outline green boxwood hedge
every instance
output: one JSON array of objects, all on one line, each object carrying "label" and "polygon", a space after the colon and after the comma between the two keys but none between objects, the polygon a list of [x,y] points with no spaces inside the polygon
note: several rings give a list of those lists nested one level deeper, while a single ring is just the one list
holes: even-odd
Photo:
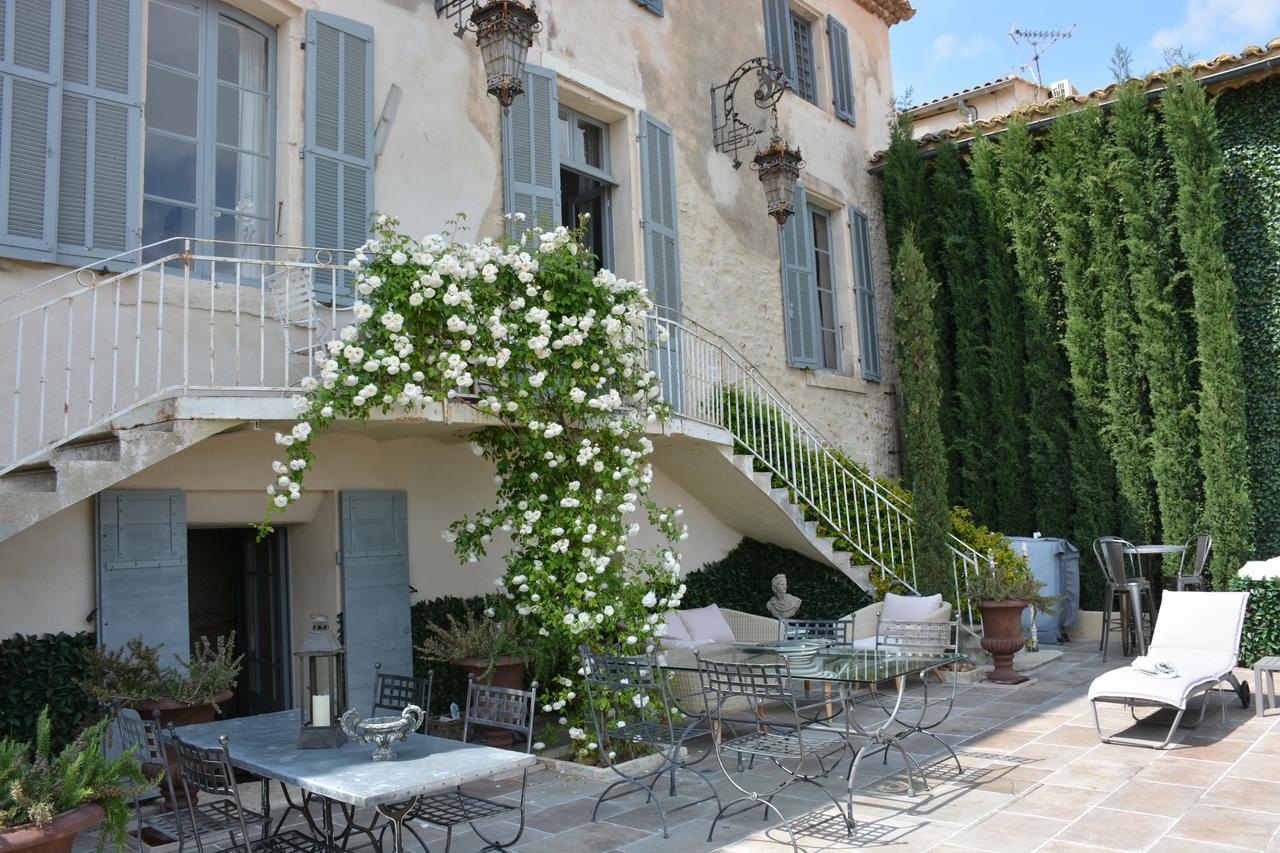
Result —
[{"label": "green boxwood hedge", "polygon": [[27,742],[34,737],[37,717],[44,706],[50,707],[53,748],[58,750],[98,716],[98,705],[81,686],[90,674],[87,652],[95,646],[95,635],[85,632],[36,635],[17,634],[0,641],[0,739],[8,737]]},{"label": "green boxwood hedge", "polygon": [[683,608],[690,609],[716,604],[721,607],[764,616],[770,615],[765,606],[772,594],[771,581],[776,574],[786,574],[788,581],[788,592],[802,599],[798,617],[816,619],[841,617],[872,602],[866,592],[838,570],[781,547],[745,538],[721,560],[709,563],[685,576],[687,590],[683,600]]},{"label": "green boxwood hedge", "polygon": [[1250,666],[1262,657],[1280,655],[1280,578],[1252,579],[1237,576],[1229,582],[1229,589],[1250,592],[1239,661],[1244,666]]}]

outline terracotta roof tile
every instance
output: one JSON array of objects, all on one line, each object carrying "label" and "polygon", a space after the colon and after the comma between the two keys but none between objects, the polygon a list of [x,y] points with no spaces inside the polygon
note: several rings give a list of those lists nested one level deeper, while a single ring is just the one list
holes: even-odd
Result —
[{"label": "terracotta roof tile", "polygon": [[869,12],[877,16],[889,26],[902,22],[913,17],[916,11],[907,0],[853,0],[860,6]]},{"label": "terracotta roof tile", "polygon": [[998,87],[1021,80],[1033,86],[1034,82],[1018,75],[1007,75],[942,96],[921,103],[905,109],[904,113],[911,114],[923,111],[932,106],[981,90]]}]

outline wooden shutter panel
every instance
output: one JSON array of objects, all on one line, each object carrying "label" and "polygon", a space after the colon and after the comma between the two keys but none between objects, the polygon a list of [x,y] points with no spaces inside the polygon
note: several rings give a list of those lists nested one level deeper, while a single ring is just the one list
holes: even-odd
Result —
[{"label": "wooden shutter panel", "polygon": [[797,367],[819,368],[816,276],[810,219],[803,184],[796,185],[795,212],[787,221],[781,233],[782,277],[784,300],[784,317],[788,364]]},{"label": "wooden shutter panel", "polygon": [[664,0],[635,0],[637,4],[644,7],[659,16],[664,16]]},{"label": "wooden shutter panel", "polygon": [[51,156],[57,147],[58,106],[57,87],[60,70],[56,59],[59,49],[55,35],[61,23],[53,18],[53,0],[0,0],[0,18],[6,18],[0,43],[0,244],[48,253],[53,249],[56,166]]},{"label": "wooden shutter panel", "polygon": [[877,381],[881,378],[875,286],[872,274],[871,247],[868,221],[865,215],[855,208],[849,207],[849,217],[853,258],[854,278],[859,344],[863,378]]},{"label": "wooden shutter panel", "polygon": [[[373,142],[373,29],[365,24],[330,14],[310,10],[307,14],[305,134],[304,145],[304,239],[308,246],[351,250],[363,244],[368,236],[373,208],[374,149]],[[351,301],[351,273],[343,273],[337,278],[338,302]]]},{"label": "wooden shutter panel", "polygon": [[97,605],[98,644],[113,650],[121,647],[132,637],[142,635],[145,644],[162,646],[161,656],[165,666],[173,663],[173,653],[186,657],[190,649],[187,576],[187,534],[185,493],[178,491],[107,490],[99,493],[95,498],[97,529]]},{"label": "wooden shutter panel", "polygon": [[830,62],[832,71],[832,89],[834,110],[836,116],[856,126],[855,99],[851,70],[851,58],[847,28],[834,18],[828,15],[827,22],[827,30]]},{"label": "wooden shutter panel", "polygon": [[347,707],[354,707],[363,714],[372,707],[376,663],[382,663],[381,672],[399,675],[413,675],[407,533],[407,497],[404,491],[343,491],[340,497],[341,554],[343,586],[343,626],[347,671]]},{"label": "wooden shutter panel", "polygon": [[63,86],[57,210],[58,253],[69,258],[88,259],[112,255],[136,246],[139,227],[138,131],[141,123],[139,70],[141,63],[140,38],[141,0],[66,0],[64,41]]},{"label": "wooden shutter panel", "polygon": [[788,82],[794,85],[796,67],[790,17],[790,6],[788,0],[763,0],[763,9],[767,55],[772,60],[783,68]]},{"label": "wooden shutter panel", "polygon": [[[641,111],[640,124],[642,210],[645,262],[645,280],[658,317],[678,321],[681,315],[681,299],[676,184],[674,170],[675,151],[671,127],[649,114]],[[679,337],[674,335],[665,341],[657,340],[656,328],[651,330],[651,367],[660,379],[664,400],[683,413],[683,373]],[[663,329],[670,332],[670,327],[664,324]]]},{"label": "wooden shutter panel", "polygon": [[524,230],[537,226],[547,230],[560,224],[560,198],[558,110],[556,79],[554,72],[529,64],[525,74],[525,91],[503,115],[503,151],[504,213],[523,213],[526,218],[524,223],[511,223],[511,235],[516,238]]}]

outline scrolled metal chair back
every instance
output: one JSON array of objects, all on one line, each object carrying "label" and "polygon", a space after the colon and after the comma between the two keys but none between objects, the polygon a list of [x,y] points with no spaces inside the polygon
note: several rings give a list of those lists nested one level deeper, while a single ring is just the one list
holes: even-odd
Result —
[{"label": "scrolled metal chair back", "polygon": [[[616,726],[639,722],[658,724],[668,729],[674,739],[674,723],[675,703],[671,700],[668,689],[668,680],[659,666],[655,655],[622,656],[592,652],[584,645],[578,649],[583,661],[584,680],[592,709],[593,721],[599,733],[608,723]],[[594,701],[596,695],[615,695],[629,692],[628,701],[614,703],[614,716],[605,721]]]},{"label": "scrolled metal chair back", "polygon": [[141,763],[164,761],[163,750],[160,740],[161,727],[156,720],[144,720],[135,709],[122,708],[117,711],[115,719],[115,731],[121,749],[126,750],[133,747],[135,759]]},{"label": "scrolled metal chair back", "polygon": [[529,690],[502,687],[476,682],[473,677],[469,677],[463,736],[465,742],[473,726],[505,729],[524,735],[526,753],[532,749],[537,689],[537,682],[532,683]]},{"label": "scrolled metal chair back", "polygon": [[955,651],[958,647],[959,620],[945,622],[927,621],[921,622],[878,620],[876,637],[876,651],[907,655],[937,655]]},{"label": "scrolled metal chair back", "polygon": [[854,639],[854,625],[852,619],[781,619],[779,627],[779,640],[826,640],[837,646],[851,646]]},{"label": "scrolled metal chair back", "polygon": [[226,735],[219,738],[220,747],[204,748],[183,741],[176,733],[171,724],[169,732],[178,763],[180,776],[187,787],[213,795],[230,796],[238,798],[234,770],[230,762],[229,745]]},{"label": "scrolled metal chair back", "polygon": [[794,704],[790,666],[784,658],[777,663],[746,663],[705,659],[695,652],[698,668],[704,691],[715,696],[719,706],[732,697],[744,698],[756,704],[768,701],[780,701]]},{"label": "scrolled metal chair back", "polygon": [[380,662],[375,665],[375,686],[372,712],[376,715],[380,710],[389,711],[399,714],[409,705],[414,705],[429,713],[433,681],[433,672],[429,671],[427,676],[421,678],[410,676],[382,673]]}]

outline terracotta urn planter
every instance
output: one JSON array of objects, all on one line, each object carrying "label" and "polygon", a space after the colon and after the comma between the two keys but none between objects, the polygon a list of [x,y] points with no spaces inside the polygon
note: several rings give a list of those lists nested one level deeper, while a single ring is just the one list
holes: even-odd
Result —
[{"label": "terracotta urn planter", "polygon": [[[187,704],[171,699],[162,699],[131,705],[144,720],[157,720],[162,729],[167,729],[170,724],[176,727],[195,724],[212,722],[216,717],[215,705],[229,702],[235,694],[232,690],[224,690],[215,695],[213,703],[197,704]],[[157,762],[142,762],[143,774],[153,778],[161,769],[173,782],[173,789],[177,807],[186,808],[186,794],[179,776],[176,755],[170,747],[166,747],[166,761],[163,766]],[[169,785],[162,781],[159,788],[166,808],[172,808],[176,803],[169,803]]]},{"label": "terracotta urn planter", "polygon": [[[475,679],[494,686],[515,689],[523,689],[524,682],[525,661],[521,658],[503,656],[496,659],[491,680],[485,680],[484,675],[489,666],[486,659],[477,657],[458,659],[455,664],[468,670]],[[487,745],[505,749],[514,746],[514,732],[505,728],[481,727],[482,741]]]},{"label": "terracotta urn planter", "polygon": [[1019,684],[1029,679],[1013,670],[1013,657],[1024,645],[1021,623],[1021,614],[1028,604],[1024,601],[981,601],[978,605],[982,616],[983,634],[980,646],[993,657],[994,670],[986,676],[985,681],[1004,684]]},{"label": "terracotta urn planter", "polygon": [[7,829],[0,829],[0,851],[30,851],[34,853],[70,853],[77,834],[101,821],[105,815],[104,807],[96,803],[85,803],[75,808],[57,815],[49,825],[39,827],[31,823]]}]

